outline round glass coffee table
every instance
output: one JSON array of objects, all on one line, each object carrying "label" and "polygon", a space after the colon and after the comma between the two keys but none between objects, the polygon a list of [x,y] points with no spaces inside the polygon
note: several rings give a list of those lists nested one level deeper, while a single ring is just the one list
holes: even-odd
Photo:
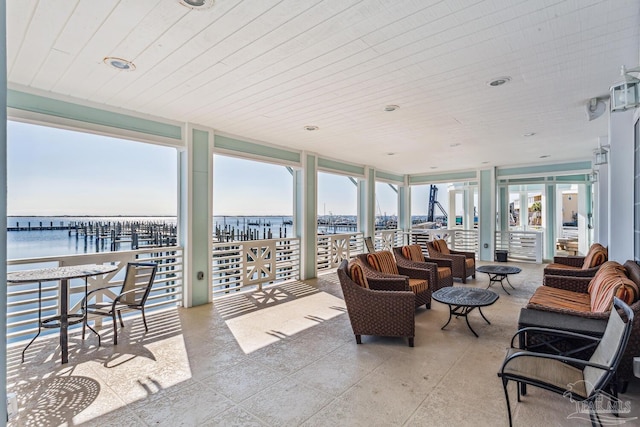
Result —
[{"label": "round glass coffee table", "polygon": [[521,273],[521,268],[512,266],[492,265],[484,265],[476,268],[476,271],[488,274],[490,281],[487,289],[494,283],[500,283],[506,294],[511,295],[504,286],[503,281],[506,279],[507,282],[512,289],[515,289],[508,279],[508,275]]},{"label": "round glass coffee table", "polygon": [[478,338],[478,335],[471,326],[468,320],[468,315],[473,309],[477,308],[484,320],[490,325],[490,322],[481,311],[481,307],[485,307],[494,304],[499,298],[498,294],[488,289],[453,287],[445,287],[438,290],[432,294],[432,299],[449,306],[449,318],[445,325],[441,327],[442,331],[450,322],[453,315],[465,318],[469,330]]}]

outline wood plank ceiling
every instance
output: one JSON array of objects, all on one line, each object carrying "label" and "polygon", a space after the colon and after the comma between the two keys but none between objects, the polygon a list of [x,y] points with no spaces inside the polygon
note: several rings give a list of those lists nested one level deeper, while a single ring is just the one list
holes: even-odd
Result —
[{"label": "wood plank ceiling", "polygon": [[[589,122],[584,108],[591,97],[607,97],[609,86],[620,79],[620,65],[638,66],[640,46],[640,0],[216,0],[211,8],[194,10],[175,0],[13,0],[7,2],[7,46],[9,87],[39,91],[184,122],[196,123],[245,138],[315,152],[327,156],[398,173],[438,172],[492,166],[547,163],[590,159],[599,137],[608,134],[608,114]],[[108,55],[133,61],[136,71],[120,71],[103,64]],[[486,82],[505,75],[512,80],[503,86],[491,87]],[[392,112],[383,111],[390,103],[401,108]],[[306,124],[320,127],[316,132],[305,131]]]}]

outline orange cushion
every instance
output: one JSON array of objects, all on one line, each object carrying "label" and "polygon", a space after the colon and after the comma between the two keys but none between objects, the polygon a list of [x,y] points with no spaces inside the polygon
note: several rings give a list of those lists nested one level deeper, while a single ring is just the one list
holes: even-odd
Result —
[{"label": "orange cushion", "polygon": [[587,312],[591,311],[590,298],[588,293],[580,293],[552,287],[548,286],[541,286],[536,289],[527,306],[530,308],[535,308],[538,306],[548,307],[563,310],[567,309],[576,311]]},{"label": "orange cushion", "polygon": [[436,246],[439,251],[440,252],[444,254],[450,254],[450,251],[448,247],[447,242],[443,239],[439,239],[434,242],[434,244],[435,242],[437,246]]},{"label": "orange cushion", "polygon": [[438,272],[438,277],[441,278],[447,278],[451,276],[452,274],[451,268],[447,267],[439,267],[437,268]]},{"label": "orange cushion", "polygon": [[414,293],[415,294],[419,294],[428,290],[428,281],[423,279],[413,279],[409,278],[409,284],[410,288]]},{"label": "orange cushion", "polygon": [[422,253],[422,249],[420,245],[407,245],[402,247],[402,253],[404,257],[413,261],[420,262],[426,262]]},{"label": "orange cushion", "polygon": [[475,266],[475,259],[473,258],[465,258],[465,262],[467,270],[468,269],[473,269]]},{"label": "orange cushion", "polygon": [[583,264],[582,269],[587,269],[591,268],[596,267],[602,264],[606,261],[608,256],[607,251],[603,246],[595,242],[590,248],[588,253],[584,260]]},{"label": "orange cushion", "polygon": [[368,283],[362,267],[359,263],[355,261],[351,261],[348,266],[349,274],[354,282],[360,286],[364,288],[369,289]]},{"label": "orange cushion", "polygon": [[392,274],[399,274],[395,260],[392,253],[389,251],[380,251],[367,255],[367,260],[371,267],[383,273]]},{"label": "orange cushion", "polygon": [[609,261],[602,265],[594,277],[590,282],[588,288],[590,299],[591,311],[596,312],[606,312],[611,309],[614,296],[620,298],[628,304],[634,303],[638,298],[639,291],[637,285],[625,275],[624,267],[614,261]]}]

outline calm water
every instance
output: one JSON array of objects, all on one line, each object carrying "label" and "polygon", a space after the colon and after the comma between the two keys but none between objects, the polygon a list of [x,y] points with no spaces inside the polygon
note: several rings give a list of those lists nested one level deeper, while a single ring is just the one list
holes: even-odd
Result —
[{"label": "calm water", "polygon": [[[110,241],[104,240],[97,242],[92,238],[76,237],[75,231],[61,230],[30,230],[26,231],[7,231],[7,259],[13,259],[70,255],[110,251]],[[13,216],[7,218],[7,227],[25,227],[29,224],[33,227],[46,226],[65,226],[83,223],[146,222],[163,223],[175,225],[176,217],[151,216],[135,217],[125,217],[121,216],[113,217],[70,216],[56,217],[21,217]],[[250,229],[259,231],[261,238],[264,231],[271,230],[274,237],[278,237],[280,231],[286,232],[288,236],[292,236],[292,217],[278,216],[255,217],[251,216],[215,216],[213,220],[214,233],[216,227],[239,230]],[[120,249],[125,250],[131,249],[124,243]]]},{"label": "calm water", "polygon": [[[76,236],[75,231],[63,230],[24,230],[24,231],[7,231],[7,255],[8,259],[60,256],[111,251],[109,238],[98,241],[92,237]],[[213,231],[215,236],[216,230],[233,232],[236,237],[240,231],[252,230],[258,238],[267,238],[270,231],[273,238],[294,236],[291,216],[213,216]],[[176,225],[176,217],[163,216],[92,216],[24,217],[10,216],[7,220],[7,227],[33,227],[66,226],[75,224],[129,222],[149,222]],[[324,216],[320,215],[318,219],[318,234],[327,234],[346,233],[355,231],[356,215],[338,216]],[[130,250],[130,243],[122,243],[119,250]]]}]

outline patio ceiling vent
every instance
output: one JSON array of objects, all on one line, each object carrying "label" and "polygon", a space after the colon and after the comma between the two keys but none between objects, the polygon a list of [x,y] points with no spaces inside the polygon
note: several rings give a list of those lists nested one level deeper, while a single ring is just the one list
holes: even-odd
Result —
[{"label": "patio ceiling vent", "polygon": [[214,0],[179,0],[179,3],[183,5],[192,9],[207,9],[213,6],[214,2]]}]

